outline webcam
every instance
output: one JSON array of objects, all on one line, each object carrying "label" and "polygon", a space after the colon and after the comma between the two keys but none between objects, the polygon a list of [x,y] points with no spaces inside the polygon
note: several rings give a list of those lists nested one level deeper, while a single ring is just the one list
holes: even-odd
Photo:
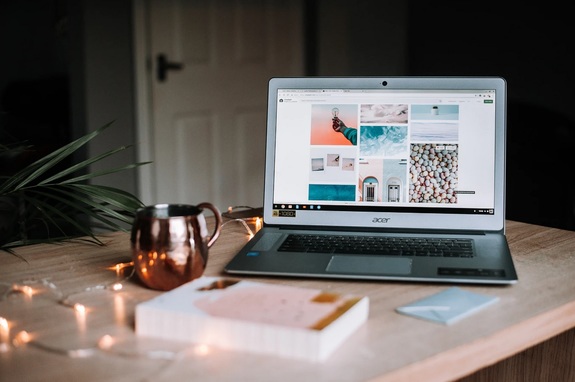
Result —
[{"label": "webcam", "polygon": [[383,86],[387,86],[388,82],[387,81],[383,81],[382,84]]}]

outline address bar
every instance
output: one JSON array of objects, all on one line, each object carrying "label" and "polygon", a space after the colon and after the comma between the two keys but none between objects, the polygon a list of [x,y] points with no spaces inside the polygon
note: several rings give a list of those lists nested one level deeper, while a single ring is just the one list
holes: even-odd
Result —
[{"label": "address bar", "polygon": [[431,97],[452,98],[477,98],[477,94],[461,94],[439,93],[418,94],[406,93],[353,93],[349,92],[347,93],[334,93],[320,94],[309,94],[309,96],[316,97],[320,96],[337,97],[352,97],[357,98],[361,97],[370,98],[396,98],[400,97],[415,98],[427,98]]},{"label": "address bar", "polygon": [[[393,103],[404,103],[419,102],[424,100],[429,103],[433,103],[454,102],[450,100],[431,98],[423,98],[425,97],[417,98],[398,98],[394,97],[389,99],[389,101],[393,101]],[[305,103],[310,102],[318,103],[325,102],[333,103],[335,99],[321,99],[305,99],[293,100],[296,102],[301,102]],[[349,101],[352,103],[357,103],[358,100],[357,97],[350,97],[348,98],[338,98],[338,102],[345,101]],[[381,102],[383,99],[376,99],[378,100],[373,100],[373,102]]]}]

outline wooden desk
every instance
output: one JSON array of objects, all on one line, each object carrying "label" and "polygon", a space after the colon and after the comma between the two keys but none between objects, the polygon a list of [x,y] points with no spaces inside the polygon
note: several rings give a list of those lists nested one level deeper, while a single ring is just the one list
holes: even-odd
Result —
[{"label": "wooden desk", "polygon": [[[32,342],[15,347],[10,345],[0,352],[0,381],[166,381],[198,380],[207,381],[309,381],[449,381],[463,378],[467,381],[555,380],[560,381],[575,380],[575,344],[574,337],[575,317],[575,232],[508,221],[508,237],[519,276],[519,283],[512,286],[461,286],[465,289],[500,296],[499,302],[451,326],[445,326],[396,314],[395,307],[442,290],[447,285],[431,284],[265,278],[256,278],[265,282],[291,284],[334,291],[367,294],[370,298],[370,319],[325,362],[320,364],[213,349],[205,351],[156,352],[165,348],[136,337],[133,330],[134,305],[161,293],[144,288],[135,277],[124,281],[122,291],[99,290],[102,285],[112,285],[117,279],[116,272],[107,268],[131,260],[128,234],[106,234],[104,247],[75,243],[24,247],[17,251],[26,261],[7,253],[0,253],[0,295],[0,315],[8,321],[11,340],[24,330],[30,334]],[[248,238],[240,224],[232,223],[224,226],[221,236],[212,248],[207,275],[222,275],[223,266]],[[21,293],[5,293],[11,284],[21,285],[43,280],[44,286],[31,296]],[[68,303],[80,302],[88,308],[83,319],[70,307],[58,302],[58,296],[68,296]],[[116,341],[108,352],[94,347],[106,334]]]}]

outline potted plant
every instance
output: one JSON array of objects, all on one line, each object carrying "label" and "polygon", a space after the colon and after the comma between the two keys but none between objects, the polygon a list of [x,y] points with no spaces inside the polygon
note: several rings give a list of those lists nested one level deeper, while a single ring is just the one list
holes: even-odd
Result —
[{"label": "potted plant", "polygon": [[[126,149],[132,146],[122,146],[61,169],[63,161],[101,133],[113,123],[110,123],[50,153],[10,175],[0,177],[0,249],[13,253],[13,248],[25,245],[75,239],[86,240],[91,243],[102,244],[96,235],[103,230],[126,230],[132,222],[136,210],[142,206],[142,202],[135,196],[118,188],[88,183],[91,179],[108,174],[132,169],[150,162],[142,162],[114,168],[99,172],[86,173],[87,168],[92,164]],[[21,150],[23,146],[12,146],[0,145],[0,152],[5,158],[16,150]]]}]

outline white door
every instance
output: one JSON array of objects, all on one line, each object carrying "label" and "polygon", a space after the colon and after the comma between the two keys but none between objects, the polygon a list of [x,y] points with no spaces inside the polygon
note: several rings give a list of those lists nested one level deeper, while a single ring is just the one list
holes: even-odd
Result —
[{"label": "white door", "polygon": [[[256,207],[263,205],[263,184],[267,86],[268,79],[275,76],[295,76],[304,74],[302,5],[300,1],[252,0],[248,1],[218,0],[151,0],[147,3],[147,56],[149,64],[147,69],[149,114],[139,113],[147,122],[140,125],[141,135],[149,140],[147,157],[141,159],[154,161],[140,184],[142,200],[148,203],[178,203],[197,204],[201,202],[211,202],[224,211],[229,206],[246,205]],[[160,54],[173,69],[164,71],[165,79],[158,71]]]}]

